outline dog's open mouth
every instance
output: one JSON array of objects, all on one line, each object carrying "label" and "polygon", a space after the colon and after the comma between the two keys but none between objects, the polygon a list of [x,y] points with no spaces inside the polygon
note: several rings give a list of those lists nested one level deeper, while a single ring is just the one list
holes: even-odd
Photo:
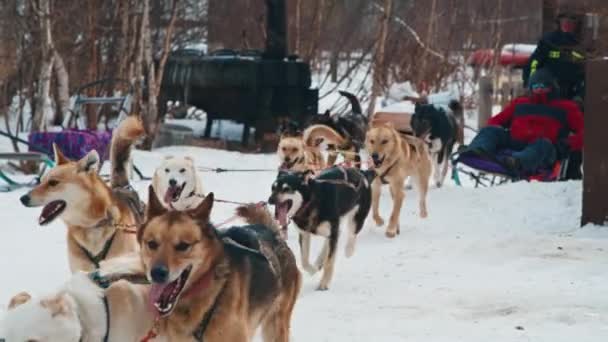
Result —
[{"label": "dog's open mouth", "polygon": [[381,167],[385,159],[386,155],[384,155],[384,156],[376,158],[373,158],[373,163],[376,168]]},{"label": "dog's open mouth", "polygon": [[284,170],[288,170],[292,168],[296,163],[298,159],[299,158],[296,158],[291,161],[285,161],[282,163],[280,168]]},{"label": "dog's open mouth", "polygon": [[287,226],[288,222],[288,218],[287,216],[293,204],[293,200],[286,200],[275,205],[275,217],[279,222],[280,226],[283,227]]},{"label": "dog's open mouth", "polygon": [[178,300],[191,273],[192,266],[188,266],[180,275],[177,279],[171,282],[159,284],[157,283],[153,283],[150,288],[149,300],[151,304],[161,317],[169,315],[175,307]]},{"label": "dog's open mouth", "polygon": [[166,192],[164,198],[165,203],[169,204],[170,203],[177,202],[180,198],[183,191],[186,185],[185,181],[181,186],[177,185],[173,186],[169,186],[169,187]]},{"label": "dog's open mouth", "polygon": [[62,200],[57,200],[49,203],[44,206],[41,213],[39,217],[39,225],[46,225],[50,223],[55,219],[65,210],[66,206],[66,202]]}]

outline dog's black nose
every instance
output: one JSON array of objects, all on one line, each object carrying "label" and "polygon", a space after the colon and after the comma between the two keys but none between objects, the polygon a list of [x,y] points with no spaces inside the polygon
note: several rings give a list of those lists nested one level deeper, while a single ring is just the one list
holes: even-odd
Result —
[{"label": "dog's black nose", "polygon": [[169,185],[171,186],[175,186],[177,185],[177,181],[174,179],[170,179],[169,181]]},{"label": "dog's black nose", "polygon": [[152,268],[151,273],[151,277],[154,283],[164,283],[168,281],[169,273],[169,272],[168,268],[164,265],[157,265]]},{"label": "dog's black nose", "polygon": [[373,160],[378,160],[379,158],[379,157],[378,153],[372,153],[371,156]]},{"label": "dog's black nose", "polygon": [[290,162],[290,158],[291,157],[287,156],[284,158],[285,162]]},{"label": "dog's black nose", "polygon": [[268,202],[267,200],[268,204],[272,205],[276,205],[274,204],[276,203],[275,196],[271,195],[268,200]]},{"label": "dog's black nose", "polygon": [[25,206],[28,206],[31,200],[29,194],[27,194],[20,197],[20,199],[21,203]]}]

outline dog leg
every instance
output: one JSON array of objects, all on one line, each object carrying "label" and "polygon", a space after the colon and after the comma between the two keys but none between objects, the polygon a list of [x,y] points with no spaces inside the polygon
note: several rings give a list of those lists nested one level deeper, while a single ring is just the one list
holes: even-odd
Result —
[{"label": "dog leg", "polygon": [[447,175],[449,164],[449,162],[447,156],[445,156],[443,162],[443,166],[441,174],[441,184],[443,184]]},{"label": "dog leg", "polygon": [[426,218],[428,215],[426,203],[426,199],[428,191],[429,183],[428,177],[424,177],[420,175],[417,175],[416,178],[418,188],[419,196],[419,208],[420,212],[419,215],[421,218]]},{"label": "dog leg", "polygon": [[316,260],[315,265],[318,270],[322,269],[326,260],[328,256],[329,248],[329,239],[327,239],[324,243],[323,247]]},{"label": "dog leg", "polygon": [[336,255],[336,251],[339,233],[339,225],[332,225],[332,233],[329,239],[329,247],[328,256],[323,269],[323,274],[319,285],[317,290],[323,291],[328,290],[331,281],[333,277]]},{"label": "dog leg", "polygon": [[356,220],[357,216],[361,207],[357,206],[347,215],[346,219],[348,238],[345,249],[345,255],[348,259],[354,254],[356,239],[356,235],[358,231],[362,228],[362,221],[360,226],[358,219]]},{"label": "dog leg", "polygon": [[311,233],[300,233],[299,238],[300,247],[301,253],[301,258],[302,268],[306,271],[311,275],[314,275],[318,270],[310,264],[309,255],[310,257],[310,241]]},{"label": "dog leg", "polygon": [[377,226],[382,226],[384,225],[384,221],[380,215],[379,212],[379,205],[381,190],[382,183],[376,178],[372,183],[371,188],[372,186],[372,204],[373,218]]},{"label": "dog leg", "polygon": [[400,233],[400,224],[399,220],[400,216],[400,212],[403,202],[405,196],[405,192],[402,188],[403,181],[394,181],[390,183],[390,190],[393,202],[393,206],[390,218],[389,224],[385,233],[387,237],[392,238]]},{"label": "dog leg", "polygon": [[434,182],[436,187],[439,188],[442,186],[442,166],[439,161],[440,157],[438,153],[437,153],[433,155],[433,170]]}]

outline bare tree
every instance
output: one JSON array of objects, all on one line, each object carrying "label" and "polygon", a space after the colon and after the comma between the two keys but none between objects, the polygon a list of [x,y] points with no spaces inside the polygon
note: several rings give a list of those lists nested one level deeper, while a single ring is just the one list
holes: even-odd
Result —
[{"label": "bare tree", "polygon": [[385,53],[386,43],[389,30],[389,25],[391,21],[393,2],[392,0],[385,0],[382,22],[375,54],[374,62],[373,79],[370,102],[367,113],[369,118],[374,113],[376,102],[376,98],[378,97],[382,90],[386,80]]}]

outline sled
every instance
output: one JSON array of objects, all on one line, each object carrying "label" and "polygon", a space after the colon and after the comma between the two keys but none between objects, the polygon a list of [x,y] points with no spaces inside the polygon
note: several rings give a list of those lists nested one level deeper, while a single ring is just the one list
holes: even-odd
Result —
[{"label": "sled", "polygon": [[566,173],[568,166],[568,158],[556,161],[551,168],[542,169],[532,173],[517,173],[507,167],[502,162],[506,156],[509,156],[515,151],[506,149],[500,151],[494,156],[483,156],[465,152],[467,148],[463,148],[460,152],[456,152],[451,156],[452,170],[452,178],[458,186],[462,186],[461,176],[467,176],[474,181],[474,187],[488,187],[524,180],[530,181],[551,182],[563,180],[566,178]]}]

